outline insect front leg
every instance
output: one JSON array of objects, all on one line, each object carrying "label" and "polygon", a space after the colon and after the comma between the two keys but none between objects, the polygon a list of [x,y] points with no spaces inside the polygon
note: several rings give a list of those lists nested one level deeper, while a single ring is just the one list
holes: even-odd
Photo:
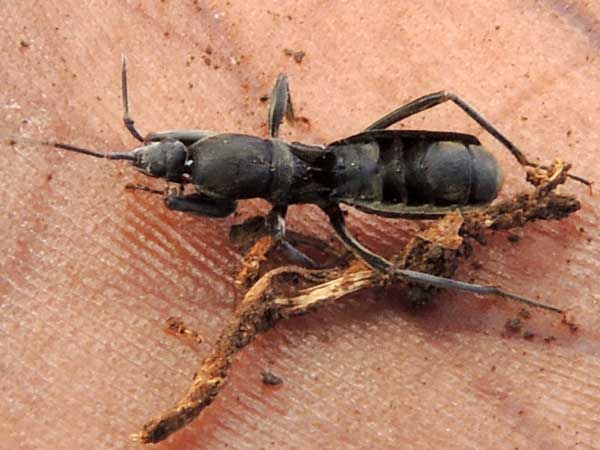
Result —
[{"label": "insect front leg", "polygon": [[216,200],[203,194],[197,193],[185,195],[176,194],[167,194],[164,199],[165,203],[168,209],[209,217],[220,218],[227,217],[235,211],[237,206],[237,202],[224,200]]},{"label": "insect front leg", "polygon": [[287,76],[281,72],[278,77],[272,91],[269,104],[268,117],[268,129],[271,137],[277,137],[284,115],[290,122],[294,120],[294,114]]},{"label": "insect front leg", "polygon": [[141,142],[161,141],[167,139],[177,140],[188,146],[200,140],[215,134],[214,132],[202,130],[188,129],[149,133],[145,139],[135,127],[135,122],[131,116],[129,111],[128,98],[127,63],[127,59],[123,55],[122,62],[122,71],[121,75],[122,81],[123,120],[126,128],[134,137]]},{"label": "insect front leg", "polygon": [[327,214],[336,233],[344,245],[358,258],[377,271],[399,278],[422,285],[445,289],[450,289],[475,293],[483,295],[496,295],[523,303],[532,306],[559,313],[563,312],[558,308],[535,301],[504,290],[494,286],[487,286],[468,283],[406,269],[398,269],[394,264],[363,246],[347,229],[342,211],[337,204],[321,208]]}]

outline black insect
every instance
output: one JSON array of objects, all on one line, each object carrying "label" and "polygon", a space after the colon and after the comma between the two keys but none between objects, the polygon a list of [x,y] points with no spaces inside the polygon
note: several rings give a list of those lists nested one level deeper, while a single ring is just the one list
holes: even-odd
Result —
[{"label": "black insect", "polygon": [[470,284],[418,272],[396,269],[390,262],[366,248],[355,239],[346,227],[340,202],[376,215],[419,219],[440,217],[457,208],[464,211],[483,207],[495,199],[502,185],[502,172],[495,159],[474,136],[450,132],[387,130],[390,126],[412,115],[450,100],[457,105],[508,149],[523,166],[537,166],[527,160],[523,153],[478,112],[458,96],[449,92],[434,93],[408,103],[380,119],[358,134],[323,146],[308,145],[276,139],[284,114],[293,119],[293,109],[286,75],[279,75],[271,95],[268,118],[269,139],[240,134],[223,134],[201,130],[181,130],[153,133],[142,138],[129,114],[127,82],[127,65],[124,57],[122,68],[122,89],[125,127],[144,145],[129,152],[117,153],[102,153],[66,144],[46,141],[42,144],[102,158],[131,161],[133,166],[147,175],[183,185],[192,184],[196,192],[184,195],[183,190],[167,191],[164,198],[167,208],[210,217],[226,217],[235,211],[238,200],[259,197],[267,200],[274,206],[267,217],[270,231],[277,240],[296,260],[310,266],[315,264],[285,239],[285,217],[289,204],[310,203],[318,205],[327,215],[336,233],[347,248],[371,267],[382,272],[392,271],[409,281],[430,285],[485,294],[496,294],[557,312],[561,311],[494,287]]}]

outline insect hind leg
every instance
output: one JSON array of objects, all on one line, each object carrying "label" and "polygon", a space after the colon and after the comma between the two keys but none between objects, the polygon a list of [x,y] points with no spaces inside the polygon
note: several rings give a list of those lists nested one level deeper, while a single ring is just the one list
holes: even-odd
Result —
[{"label": "insect hind leg", "polygon": [[451,101],[461,108],[461,109],[509,150],[521,165],[535,167],[538,165],[530,162],[520,150],[486,118],[464,100],[452,92],[446,91],[441,91],[435,93],[429,94],[412,101],[391,112],[378,120],[365,129],[365,131],[384,129],[413,115],[439,105],[448,101]]},{"label": "insect hind leg", "polygon": [[[548,168],[539,165],[528,160],[523,152],[478,111],[462,98],[452,92],[446,91],[435,92],[412,101],[391,112],[378,120],[364,130],[369,131],[387,128],[394,124],[403,120],[408,117],[436,106],[448,101],[451,101],[459,107],[469,116],[506,148],[507,148],[522,166],[534,167],[544,169]],[[589,186],[591,182],[578,176],[569,174],[568,176],[573,179]]]},{"label": "insect hind leg", "polygon": [[336,233],[345,246],[358,258],[374,269],[378,271],[396,278],[422,285],[468,292],[484,295],[495,295],[523,303],[529,306],[545,309],[557,313],[562,313],[561,309],[526,298],[494,286],[488,286],[468,283],[437,276],[431,274],[405,269],[399,269],[390,262],[363,246],[349,231],[346,227],[343,213],[337,204],[322,208],[329,218]]}]

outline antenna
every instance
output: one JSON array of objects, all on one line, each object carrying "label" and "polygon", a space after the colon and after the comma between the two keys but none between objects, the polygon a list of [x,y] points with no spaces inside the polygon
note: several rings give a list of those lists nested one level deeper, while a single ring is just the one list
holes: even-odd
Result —
[{"label": "antenna", "polygon": [[84,154],[95,157],[116,160],[125,160],[136,161],[136,151],[126,152],[118,152],[104,153],[68,144],[44,140],[39,140],[23,137],[8,137],[9,144],[22,143],[37,145],[42,145]]}]

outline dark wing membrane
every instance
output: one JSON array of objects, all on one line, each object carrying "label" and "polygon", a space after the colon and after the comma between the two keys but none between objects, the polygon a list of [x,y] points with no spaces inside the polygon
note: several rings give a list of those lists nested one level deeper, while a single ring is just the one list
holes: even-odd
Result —
[{"label": "dark wing membrane", "polygon": [[374,130],[361,133],[330,143],[329,146],[350,144],[381,139],[418,139],[432,141],[450,141],[459,142],[468,145],[480,145],[481,143],[475,136],[461,133],[441,131],[413,130]]},{"label": "dark wing membrane", "polygon": [[337,200],[342,203],[347,204],[367,213],[374,214],[385,217],[413,219],[433,219],[441,217],[457,209],[464,213],[468,213],[485,207],[488,204],[468,205],[459,205],[437,206],[429,204],[410,206],[403,203],[384,203],[377,201],[372,201],[343,198]]}]

